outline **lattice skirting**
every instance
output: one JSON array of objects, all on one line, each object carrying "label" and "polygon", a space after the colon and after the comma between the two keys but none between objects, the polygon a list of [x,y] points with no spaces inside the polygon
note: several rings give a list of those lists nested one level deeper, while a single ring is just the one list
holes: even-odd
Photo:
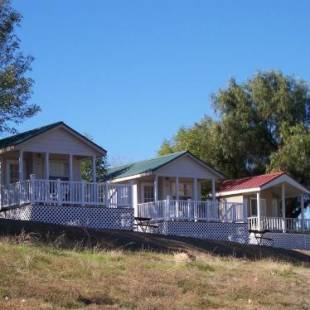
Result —
[{"label": "lattice skirting", "polygon": [[133,224],[134,216],[132,208],[115,208],[93,207],[75,207],[61,206],[63,207],[53,206],[28,205],[1,212],[0,217],[8,219],[28,221],[33,221],[56,224],[85,227],[99,229],[108,229],[131,230],[133,229]]},{"label": "lattice skirting", "polygon": [[158,233],[166,235],[171,235],[203,239],[220,240],[236,242],[246,244],[244,243],[248,243],[249,237],[248,229],[247,224],[241,223],[220,223],[200,222],[178,221],[168,221],[159,224]]},{"label": "lattice skirting", "polygon": [[[283,233],[268,233],[264,234],[264,238],[272,240],[270,241],[266,240],[262,240],[262,245],[267,245],[275,247],[289,249],[293,249],[310,250],[310,234],[303,234]],[[254,234],[250,234],[250,244],[257,244],[257,240],[255,239]]]}]

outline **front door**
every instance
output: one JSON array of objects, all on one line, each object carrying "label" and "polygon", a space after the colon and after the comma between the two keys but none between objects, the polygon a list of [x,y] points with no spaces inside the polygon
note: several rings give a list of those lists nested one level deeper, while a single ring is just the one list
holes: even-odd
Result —
[{"label": "front door", "polygon": [[19,181],[19,167],[18,160],[8,160],[7,163],[7,180],[8,184],[15,183]]}]

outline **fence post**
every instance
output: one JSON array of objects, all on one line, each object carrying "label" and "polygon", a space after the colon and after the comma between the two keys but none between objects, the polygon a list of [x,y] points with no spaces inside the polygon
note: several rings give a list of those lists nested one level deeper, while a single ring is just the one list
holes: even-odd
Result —
[{"label": "fence post", "polygon": [[170,212],[171,202],[170,195],[168,195],[166,199],[166,203],[163,213],[163,217],[167,220],[168,220],[170,216]]},{"label": "fence post", "polygon": [[191,218],[190,214],[191,216],[190,212],[191,214],[191,199],[188,199],[187,202],[187,219],[190,219]]},{"label": "fence post", "polygon": [[29,195],[31,205],[33,203],[35,203],[35,174],[31,174],[30,177],[30,186],[29,191],[30,191]]},{"label": "fence post", "polygon": [[57,179],[57,205],[59,206],[61,205],[61,201],[62,197],[60,196],[62,196],[61,193],[61,185],[60,181],[61,183],[60,179]]},{"label": "fence post", "polygon": [[81,200],[82,206],[85,206],[85,182],[86,181],[82,180],[81,185]]}]

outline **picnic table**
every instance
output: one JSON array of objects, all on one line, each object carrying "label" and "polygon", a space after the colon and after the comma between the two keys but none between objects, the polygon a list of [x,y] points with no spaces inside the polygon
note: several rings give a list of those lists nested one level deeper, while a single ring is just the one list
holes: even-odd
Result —
[{"label": "picnic table", "polygon": [[139,228],[144,232],[147,232],[148,228],[158,228],[159,226],[153,222],[151,218],[143,217],[135,217],[134,220],[134,227]]},{"label": "picnic table", "polygon": [[264,237],[265,234],[272,231],[268,230],[249,230],[249,232],[254,234],[254,238],[256,239],[257,243],[257,244],[261,246],[263,241],[268,241],[270,244],[271,247],[273,244],[273,239]]}]

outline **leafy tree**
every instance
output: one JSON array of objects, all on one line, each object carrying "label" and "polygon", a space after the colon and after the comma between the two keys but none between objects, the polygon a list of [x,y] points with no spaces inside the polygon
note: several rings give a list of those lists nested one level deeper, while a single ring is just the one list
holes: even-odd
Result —
[{"label": "leafy tree", "polygon": [[41,109],[37,105],[28,103],[32,93],[33,80],[26,75],[31,68],[30,66],[33,59],[31,56],[24,56],[20,50],[20,41],[15,32],[16,27],[20,25],[22,18],[21,14],[14,10],[11,6],[11,1],[7,0],[0,0],[0,132],[8,131],[13,132],[15,131],[14,124],[18,124],[27,118],[31,117]]},{"label": "leafy tree", "polygon": [[[96,172],[97,182],[101,182],[104,181],[106,174],[107,164],[107,160],[106,156],[104,156],[100,158],[97,158],[96,163]],[[81,168],[81,175],[82,179],[88,182],[93,182],[93,177],[92,179],[93,174],[92,159],[88,160],[82,161]],[[88,134],[84,134],[86,138],[92,141],[94,139]]]},{"label": "leafy tree", "polygon": [[[227,88],[221,89],[212,96],[212,104],[218,116],[217,121],[205,117],[191,128],[181,128],[170,142],[165,141],[160,151],[161,153],[183,150],[189,150],[222,171],[226,176],[232,178],[258,174],[277,169],[284,169],[301,181],[310,182],[310,176],[304,171],[307,167],[309,159],[304,162],[299,158],[301,166],[297,169],[297,160],[294,164],[292,156],[289,151],[292,147],[305,154],[309,152],[307,141],[310,122],[310,100],[309,87],[306,82],[290,76],[286,76],[280,72],[270,71],[266,72],[260,72],[244,83],[239,83],[234,79],[230,80]],[[301,138],[304,142],[298,142]]]},{"label": "leafy tree", "polygon": [[284,142],[278,150],[278,151],[272,154],[268,170],[275,170],[288,171],[293,175],[298,177],[301,182],[309,185],[310,175],[310,134],[309,129],[301,125],[298,125],[291,128],[287,128],[283,133],[283,138]]},{"label": "leafy tree", "polygon": [[[96,163],[96,170],[97,182],[101,182],[105,180],[104,179],[106,175],[106,168],[107,166],[106,157],[101,157],[103,158],[97,158]],[[81,167],[81,175],[82,179],[89,182],[93,182],[92,176],[93,176],[92,160],[88,160],[87,161],[83,161]]]}]

